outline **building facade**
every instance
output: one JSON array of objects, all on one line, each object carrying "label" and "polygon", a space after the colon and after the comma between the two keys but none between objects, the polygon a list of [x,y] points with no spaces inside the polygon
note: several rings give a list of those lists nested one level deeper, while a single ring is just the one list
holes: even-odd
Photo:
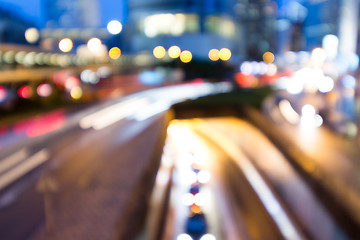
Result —
[{"label": "building facade", "polygon": [[214,48],[219,49],[224,48],[237,49],[239,37],[239,30],[234,11],[235,0],[211,0],[205,1],[185,0],[149,0],[147,1],[137,0],[128,1],[129,13],[129,20],[126,29],[126,47],[130,52],[151,51],[156,46],[161,45],[167,48],[173,45],[177,45],[183,50],[190,50],[193,54],[194,58],[207,58],[209,50]]}]

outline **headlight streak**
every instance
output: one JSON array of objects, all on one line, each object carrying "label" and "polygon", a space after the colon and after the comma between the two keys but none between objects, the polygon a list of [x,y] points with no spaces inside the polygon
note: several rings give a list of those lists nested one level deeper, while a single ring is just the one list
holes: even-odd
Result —
[{"label": "headlight streak", "polygon": [[[207,136],[212,139],[216,139],[219,145],[230,157],[234,159],[242,170],[248,181],[269,213],[271,215],[283,236],[287,239],[303,239],[303,237],[280,204],[276,197],[266,183],[262,177],[248,158],[239,150],[235,144],[224,135],[220,132],[209,126],[208,127],[206,122],[199,120],[197,125],[195,127],[200,131]],[[209,129],[214,129],[210,132]]]},{"label": "headlight streak", "polygon": [[209,84],[211,83],[202,83],[200,84],[189,84],[177,86],[157,88],[130,95],[128,99],[114,104],[84,117],[79,122],[79,124],[82,129],[87,129],[92,128],[96,130],[101,130],[121,120],[126,119],[130,120],[143,121],[169,109],[172,105],[183,101],[187,99],[195,99],[202,96],[224,92],[231,90],[231,84],[227,83]]}]

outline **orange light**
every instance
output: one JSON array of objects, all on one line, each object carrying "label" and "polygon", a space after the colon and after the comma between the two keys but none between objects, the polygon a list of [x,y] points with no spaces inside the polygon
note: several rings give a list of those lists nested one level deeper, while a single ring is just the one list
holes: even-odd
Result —
[{"label": "orange light", "polygon": [[263,55],[263,58],[264,62],[269,63],[273,63],[275,59],[275,57],[273,53],[269,52],[265,52]]},{"label": "orange light", "polygon": [[200,213],[201,211],[201,207],[198,206],[194,204],[190,207],[192,213]]}]

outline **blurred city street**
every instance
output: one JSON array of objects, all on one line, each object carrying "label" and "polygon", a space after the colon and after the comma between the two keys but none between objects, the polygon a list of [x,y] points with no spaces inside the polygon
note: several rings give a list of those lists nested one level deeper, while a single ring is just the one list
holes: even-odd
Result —
[{"label": "blurred city street", "polygon": [[138,0],[124,1],[102,0],[1,0],[0,5],[0,240],[45,240],[49,239],[90,240],[241,240],[296,239],[337,240],[360,239],[360,126],[359,41],[360,3],[356,0]]}]

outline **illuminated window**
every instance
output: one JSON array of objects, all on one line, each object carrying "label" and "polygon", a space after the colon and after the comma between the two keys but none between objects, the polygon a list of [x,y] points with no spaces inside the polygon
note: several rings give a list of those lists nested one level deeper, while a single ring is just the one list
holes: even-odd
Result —
[{"label": "illuminated window", "polygon": [[184,14],[180,13],[174,14],[167,13],[165,14],[159,14],[147,16],[143,21],[143,25],[141,29],[146,36],[151,38],[160,35],[169,35],[178,36],[184,33],[193,32],[198,32],[200,28],[199,23],[199,19],[198,15],[194,14]]}]

